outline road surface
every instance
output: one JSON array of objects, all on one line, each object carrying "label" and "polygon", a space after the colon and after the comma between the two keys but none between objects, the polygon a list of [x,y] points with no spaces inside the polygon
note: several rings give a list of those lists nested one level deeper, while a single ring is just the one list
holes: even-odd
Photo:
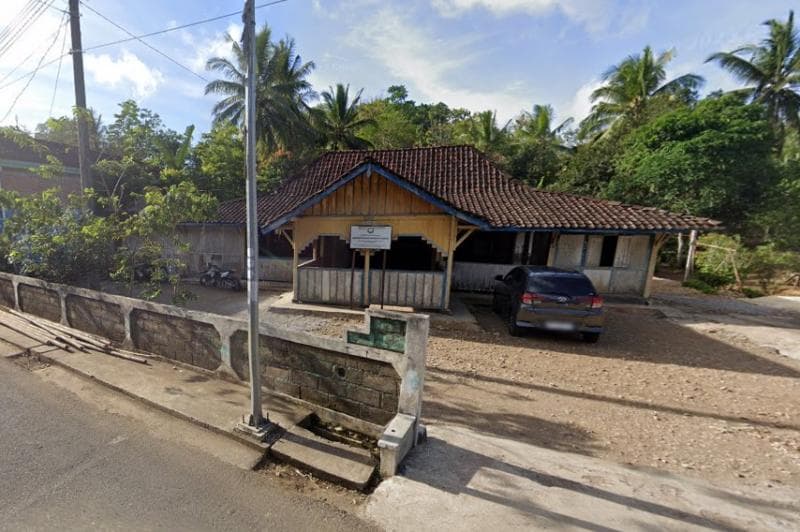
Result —
[{"label": "road surface", "polygon": [[[102,410],[6,359],[0,360],[0,530],[243,530],[361,530],[371,527],[347,513],[321,502],[287,490],[266,475],[234,467],[193,446],[185,445],[161,437],[148,426],[126,416]],[[173,422],[161,423],[174,428]]]}]

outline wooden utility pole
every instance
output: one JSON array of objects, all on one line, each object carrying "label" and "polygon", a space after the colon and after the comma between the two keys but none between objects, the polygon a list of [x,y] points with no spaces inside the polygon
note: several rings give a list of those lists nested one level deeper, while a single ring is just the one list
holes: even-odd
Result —
[{"label": "wooden utility pole", "polygon": [[71,51],[73,67],[75,94],[75,103],[78,134],[79,164],[81,192],[92,186],[88,153],[89,137],[87,119],[88,112],[86,104],[86,100],[80,23],[79,0],[69,0],[69,7],[71,34]]}]

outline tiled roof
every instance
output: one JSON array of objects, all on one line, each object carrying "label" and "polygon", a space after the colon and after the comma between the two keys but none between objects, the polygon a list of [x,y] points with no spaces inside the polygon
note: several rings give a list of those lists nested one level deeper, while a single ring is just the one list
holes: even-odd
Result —
[{"label": "tiled roof", "polygon": [[[705,230],[719,228],[719,222],[710,219],[672,213],[659,209],[536,189],[506,176],[480,151],[469,145],[388,150],[339,151],[326,153],[270,193],[258,198],[259,227],[264,227],[290,214],[303,204],[318,196],[323,197],[326,190],[362,164],[375,163],[397,177],[425,191],[442,203],[473,219],[478,218],[487,228],[556,229],[569,230],[682,231],[692,229]],[[245,200],[240,199],[221,203],[216,222],[238,224],[245,223]]]}]

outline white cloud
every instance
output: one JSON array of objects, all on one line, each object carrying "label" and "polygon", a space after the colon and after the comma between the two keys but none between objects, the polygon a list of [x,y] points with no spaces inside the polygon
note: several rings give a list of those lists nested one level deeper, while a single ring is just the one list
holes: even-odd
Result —
[{"label": "white cloud", "polygon": [[189,64],[190,67],[197,72],[202,73],[205,69],[206,62],[212,57],[231,57],[231,44],[225,36],[230,35],[235,39],[239,39],[242,33],[243,25],[236,23],[232,23],[227,26],[226,30],[211,37],[207,37],[199,39],[187,31],[180,32],[183,42],[193,48],[194,54]]},{"label": "white cloud", "polygon": [[619,5],[611,0],[431,0],[433,7],[444,17],[458,17],[471,10],[480,9],[488,11],[497,17],[503,17],[519,13],[534,16],[542,16],[559,12],[576,23],[583,26],[591,33],[600,34],[608,32],[613,26],[618,33],[632,33],[643,29],[648,19],[649,7],[637,2]]},{"label": "white cloud", "polygon": [[588,116],[591,111],[592,104],[590,97],[593,92],[602,85],[602,81],[598,79],[593,79],[579,87],[571,99],[562,106],[559,107],[564,110],[564,117],[559,119],[573,118],[576,124]]},{"label": "white cloud", "polygon": [[145,98],[153,94],[164,81],[164,75],[157,69],[148,67],[138,56],[125,49],[117,59],[112,58],[109,54],[85,54],[86,69],[92,76],[94,82],[115,89],[126,86],[131,89],[131,95],[137,98]]},{"label": "white cloud", "polygon": [[490,109],[498,111],[498,120],[505,121],[518,114],[531,100],[530,95],[523,94],[521,85],[512,81],[497,80],[497,85],[489,89],[474,89],[463,86],[454,81],[455,75],[475,62],[477,56],[467,50],[473,39],[445,40],[433,37],[418,24],[413,24],[397,12],[386,8],[353,29],[347,40],[349,44],[386,68],[393,77],[411,86],[414,93],[419,94],[427,101],[442,101],[453,107],[461,107],[476,111]]}]

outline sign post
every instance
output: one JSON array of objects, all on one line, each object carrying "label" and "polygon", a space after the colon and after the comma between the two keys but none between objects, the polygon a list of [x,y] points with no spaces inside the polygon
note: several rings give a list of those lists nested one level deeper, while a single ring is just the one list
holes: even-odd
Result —
[{"label": "sign post", "polygon": [[[365,258],[363,274],[362,293],[364,303],[369,304],[369,286],[370,288],[369,275],[370,258],[374,250],[383,250],[383,260],[381,276],[381,294],[380,296],[381,308],[383,308],[384,296],[384,283],[386,264],[386,250],[391,249],[392,231],[392,227],[387,225],[353,225],[350,229],[350,247],[354,250],[358,249],[363,251]],[[354,273],[351,273],[351,307],[352,305],[352,293],[353,277]]]}]

